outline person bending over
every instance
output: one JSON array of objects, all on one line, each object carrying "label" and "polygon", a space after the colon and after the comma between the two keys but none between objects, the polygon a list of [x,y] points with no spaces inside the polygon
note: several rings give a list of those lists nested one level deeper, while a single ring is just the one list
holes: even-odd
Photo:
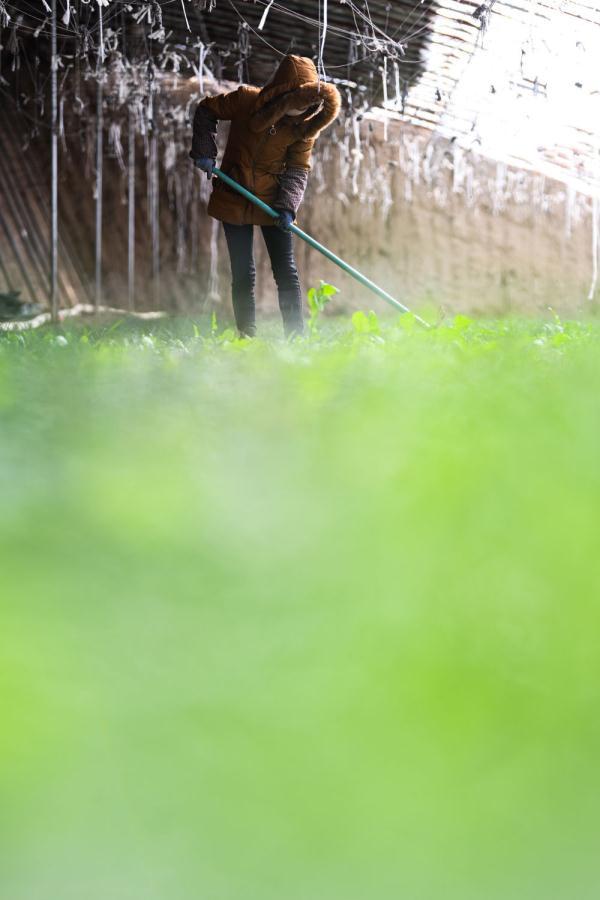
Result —
[{"label": "person bending over", "polygon": [[314,64],[309,58],[286,54],[271,80],[262,89],[244,85],[233,91],[204,98],[196,107],[193,120],[192,146],[189,155],[198,167],[212,177],[217,155],[217,120],[231,120],[231,127],[221,166],[221,170],[280,213],[278,219],[273,219],[220,180],[215,178],[207,210],[212,217],[222,221],[230,258],[232,277],[232,299],[236,325],[242,337],[256,334],[255,313],[255,268],[253,252],[253,225],[261,226],[278,292],[285,337],[303,333],[302,293],[294,256],[293,236],[288,227],[294,222],[306,188],[313,146],[319,134],[335,120],[340,111],[341,99],[338,90],[331,84],[320,81]]}]

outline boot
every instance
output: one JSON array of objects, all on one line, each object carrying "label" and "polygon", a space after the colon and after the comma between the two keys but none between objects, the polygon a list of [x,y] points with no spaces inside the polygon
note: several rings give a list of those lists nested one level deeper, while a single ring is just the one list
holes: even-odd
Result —
[{"label": "boot", "polygon": [[238,339],[253,339],[256,335],[256,326],[245,326],[245,329],[238,329]]},{"label": "boot", "polygon": [[256,333],[255,304],[253,288],[246,285],[239,287],[234,284],[232,287],[232,300],[235,322],[240,336],[249,337],[254,337]]},{"label": "boot", "polygon": [[304,324],[303,320],[301,295],[299,291],[294,290],[292,291],[282,291],[279,295],[279,304],[283,322],[284,334],[286,338],[304,334]]}]

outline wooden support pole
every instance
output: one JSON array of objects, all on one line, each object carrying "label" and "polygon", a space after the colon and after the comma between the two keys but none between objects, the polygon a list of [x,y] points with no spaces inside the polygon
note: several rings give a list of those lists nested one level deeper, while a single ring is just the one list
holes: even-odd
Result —
[{"label": "wooden support pole", "polygon": [[150,139],[151,189],[151,224],[152,246],[152,269],[153,291],[153,304],[155,309],[159,309],[161,304],[160,293],[160,270],[159,217],[159,173],[158,140],[157,129],[153,117],[152,130]]},{"label": "wooden support pole", "polygon": [[[102,187],[103,165],[103,93],[101,56],[103,61],[103,47],[102,42],[97,52],[96,83],[96,199],[95,208],[96,216],[95,225],[96,229],[95,240],[95,296],[94,305],[97,310],[102,304],[102,272],[101,268],[102,256]],[[101,30],[102,35],[102,6],[99,4],[99,11]]]},{"label": "wooden support pole", "polygon": [[135,119],[133,107],[131,103],[129,107],[128,130],[128,309],[132,311],[135,309]]},{"label": "wooden support pole", "polygon": [[50,306],[52,322],[58,322],[58,310],[59,306],[57,285],[58,265],[58,198],[57,194],[58,178],[58,119],[57,86],[57,19],[56,0],[52,0],[51,15],[52,19],[51,24],[51,223],[50,246]]}]

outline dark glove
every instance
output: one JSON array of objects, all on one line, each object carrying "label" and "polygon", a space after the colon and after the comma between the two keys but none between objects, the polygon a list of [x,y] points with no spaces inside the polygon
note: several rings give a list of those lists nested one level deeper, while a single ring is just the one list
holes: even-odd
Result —
[{"label": "dark glove", "polygon": [[195,166],[199,168],[207,174],[207,178],[209,179],[212,177],[215,164],[215,160],[211,158],[207,157],[199,157],[195,159]]},{"label": "dark glove", "polygon": [[289,231],[289,226],[293,223],[294,217],[293,213],[288,210],[283,210],[275,209],[279,214],[278,218],[274,220],[275,225],[277,225],[281,230],[285,231]]}]

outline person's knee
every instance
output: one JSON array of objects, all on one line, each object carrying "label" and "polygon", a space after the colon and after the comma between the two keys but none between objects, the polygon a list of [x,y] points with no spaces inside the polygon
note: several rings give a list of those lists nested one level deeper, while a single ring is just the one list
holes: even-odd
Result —
[{"label": "person's knee", "polygon": [[279,289],[284,290],[296,288],[299,288],[299,278],[297,269],[294,263],[287,265],[274,267],[273,272],[275,281]]},{"label": "person's knee", "polygon": [[256,271],[253,265],[249,267],[246,267],[232,270],[232,282],[234,286],[247,287],[254,287],[256,276]]}]

